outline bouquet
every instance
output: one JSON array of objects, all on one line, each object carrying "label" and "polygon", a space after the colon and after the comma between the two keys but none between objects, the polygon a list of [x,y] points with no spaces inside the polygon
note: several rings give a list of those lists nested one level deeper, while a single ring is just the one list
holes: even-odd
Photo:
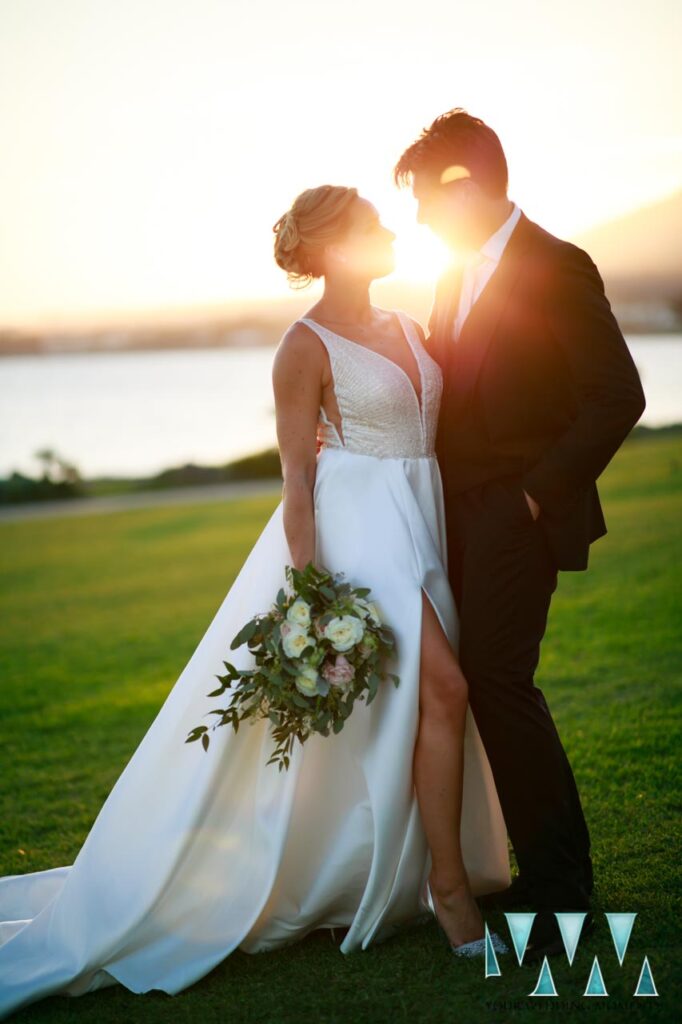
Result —
[{"label": "bouquet", "polygon": [[[269,612],[257,615],[243,626],[230,644],[232,650],[246,643],[256,662],[256,668],[239,670],[225,660],[226,675],[215,675],[222,685],[207,695],[214,698],[234,687],[229,707],[208,712],[219,717],[210,730],[230,723],[237,732],[241,720],[270,718],[277,747],[267,763],[277,762],[280,771],[288,768],[295,738],[302,743],[314,732],[327,736],[330,730],[338,734],[358,699],[371,704],[383,679],[391,678],[397,687],[400,676],[382,671],[382,661],[395,647],[394,631],[383,622],[375,603],[367,599],[371,589],[342,583],[343,573],[334,574],[309,562],[302,571],[286,565],[286,576],[292,593],[280,589]],[[185,742],[200,740],[205,751],[209,747],[208,727],[200,724],[191,730]]]}]

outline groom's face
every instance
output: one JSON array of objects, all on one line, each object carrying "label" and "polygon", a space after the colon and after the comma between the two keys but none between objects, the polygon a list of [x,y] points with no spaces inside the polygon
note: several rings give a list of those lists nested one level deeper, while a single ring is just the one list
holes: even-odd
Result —
[{"label": "groom's face", "polygon": [[478,235],[477,229],[478,188],[467,174],[462,174],[453,180],[447,180],[448,174],[444,175],[445,181],[441,183],[441,175],[430,172],[414,171],[412,182],[412,191],[418,205],[417,222],[425,224],[437,235],[453,248],[463,248],[475,246]]}]

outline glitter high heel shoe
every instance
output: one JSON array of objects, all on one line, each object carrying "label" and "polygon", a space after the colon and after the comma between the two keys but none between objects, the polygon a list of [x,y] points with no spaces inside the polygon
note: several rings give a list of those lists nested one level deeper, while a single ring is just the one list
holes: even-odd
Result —
[{"label": "glitter high heel shoe", "polygon": [[[435,908],[429,883],[427,880],[426,887],[427,901],[426,905],[433,914],[452,952],[459,956],[466,957],[480,956],[485,954],[486,936],[460,945],[453,945],[438,918]],[[491,932],[490,937],[494,950],[498,953],[508,953],[509,949],[505,942],[496,932]]]}]

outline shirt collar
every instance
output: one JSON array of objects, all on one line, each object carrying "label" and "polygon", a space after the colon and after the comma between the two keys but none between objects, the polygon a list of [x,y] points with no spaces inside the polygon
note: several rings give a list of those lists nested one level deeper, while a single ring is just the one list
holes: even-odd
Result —
[{"label": "shirt collar", "polygon": [[505,247],[521,215],[521,211],[518,205],[514,202],[512,211],[507,219],[497,230],[494,234],[490,236],[480,248],[480,253],[488,259],[496,263],[499,262]]}]

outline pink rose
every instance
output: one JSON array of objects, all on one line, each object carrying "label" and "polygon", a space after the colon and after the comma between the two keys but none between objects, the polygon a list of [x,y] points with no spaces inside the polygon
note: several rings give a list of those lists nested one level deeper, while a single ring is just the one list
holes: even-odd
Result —
[{"label": "pink rose", "polygon": [[352,664],[347,660],[343,654],[336,654],[335,665],[329,661],[325,661],[320,672],[326,680],[334,685],[342,686],[348,684],[353,678],[355,674],[355,670]]}]

